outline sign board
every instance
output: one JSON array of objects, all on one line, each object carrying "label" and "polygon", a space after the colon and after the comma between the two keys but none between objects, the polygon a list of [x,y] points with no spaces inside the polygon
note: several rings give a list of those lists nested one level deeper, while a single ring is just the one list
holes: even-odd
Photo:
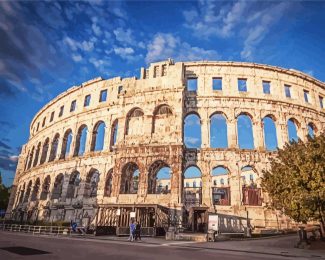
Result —
[{"label": "sign board", "polygon": [[211,230],[218,231],[219,228],[217,227],[219,227],[218,222],[219,224],[219,220],[218,215],[214,215],[210,214],[208,217],[208,230]]},{"label": "sign board", "polygon": [[122,215],[121,214],[121,210],[119,209],[117,209],[116,214],[118,216]]},{"label": "sign board", "polygon": [[136,212],[130,212],[130,218],[135,218],[136,214]]}]

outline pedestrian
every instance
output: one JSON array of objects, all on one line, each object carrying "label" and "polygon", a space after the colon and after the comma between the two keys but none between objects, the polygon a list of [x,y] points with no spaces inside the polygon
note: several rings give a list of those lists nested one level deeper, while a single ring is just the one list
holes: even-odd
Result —
[{"label": "pedestrian", "polygon": [[131,220],[130,227],[130,234],[128,240],[129,241],[133,241],[134,240],[134,236],[135,228],[136,227],[133,220]]},{"label": "pedestrian", "polygon": [[141,226],[140,222],[138,222],[136,223],[135,234],[135,239],[136,241],[139,237],[140,242],[141,240]]}]

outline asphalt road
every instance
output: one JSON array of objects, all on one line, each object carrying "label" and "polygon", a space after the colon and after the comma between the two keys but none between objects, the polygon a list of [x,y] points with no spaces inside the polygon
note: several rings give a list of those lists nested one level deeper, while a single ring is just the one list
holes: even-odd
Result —
[{"label": "asphalt road", "polygon": [[200,244],[191,242],[167,243],[162,238],[160,243],[151,243],[145,239],[141,242],[112,241],[108,240],[96,240],[84,238],[79,239],[75,238],[38,236],[5,232],[0,232],[0,259],[6,260],[11,259],[71,259],[85,259],[89,260],[106,259],[117,259],[122,260],[127,259],[138,260],[163,260],[194,259],[198,260],[203,259],[223,259],[221,260],[233,259],[310,259],[306,258],[282,256],[270,253],[252,252],[238,251],[229,249],[206,248]]}]

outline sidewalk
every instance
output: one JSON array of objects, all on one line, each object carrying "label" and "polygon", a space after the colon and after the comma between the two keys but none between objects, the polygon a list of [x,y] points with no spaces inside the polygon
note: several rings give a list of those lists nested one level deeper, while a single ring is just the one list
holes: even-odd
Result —
[{"label": "sidewalk", "polygon": [[143,237],[141,241],[135,241],[133,242],[127,241],[127,237],[105,236],[92,237],[86,236],[87,239],[98,240],[116,241],[135,244],[142,243],[160,246],[165,246],[204,249],[214,250],[218,251],[222,250],[247,253],[258,253],[262,255],[269,255],[293,257],[301,257],[310,258],[325,259],[325,242],[318,241],[312,245],[311,249],[299,249],[294,247],[297,240],[297,235],[288,235],[284,236],[281,236],[239,241],[204,242],[184,241],[167,241],[163,238],[147,237]]}]

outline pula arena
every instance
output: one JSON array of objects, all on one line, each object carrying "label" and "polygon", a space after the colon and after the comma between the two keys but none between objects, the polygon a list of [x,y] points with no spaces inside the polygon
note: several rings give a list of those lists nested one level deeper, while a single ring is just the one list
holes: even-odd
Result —
[{"label": "pula arena", "polygon": [[[34,117],[30,126],[30,138],[23,147],[20,155],[9,205],[6,216],[17,221],[67,221],[74,220],[99,232],[121,234],[127,233],[130,219],[134,218],[141,222],[144,234],[153,235],[160,234],[169,226],[174,225],[182,229],[203,232],[208,229],[209,215],[219,215],[219,229],[224,232],[239,232],[249,225],[255,233],[264,229],[291,229],[294,224],[285,216],[268,208],[268,197],[260,188],[260,179],[264,169],[270,168],[270,160],[277,152],[267,149],[264,127],[266,117],[274,128],[277,147],[281,148],[291,137],[306,140],[308,134],[319,134],[325,127],[325,113],[324,109],[325,83],[296,70],[252,63],[207,61],[191,62],[174,62],[170,60],[150,64],[148,69],[142,68],[140,77],[123,78],[119,77],[108,79],[96,78],[67,90],[45,105]],[[199,147],[187,146],[185,133],[199,127],[201,141]],[[249,132],[253,138],[253,144],[248,148],[240,144],[240,117],[245,121],[246,136]],[[219,127],[223,121],[225,130],[218,132],[212,122],[214,117],[219,117]],[[218,133],[214,138],[224,139],[222,148],[212,144],[212,133]],[[186,126],[188,116],[198,118],[199,126]],[[163,168],[165,173],[162,179],[158,176]],[[186,174],[190,167],[196,174]]]}]

